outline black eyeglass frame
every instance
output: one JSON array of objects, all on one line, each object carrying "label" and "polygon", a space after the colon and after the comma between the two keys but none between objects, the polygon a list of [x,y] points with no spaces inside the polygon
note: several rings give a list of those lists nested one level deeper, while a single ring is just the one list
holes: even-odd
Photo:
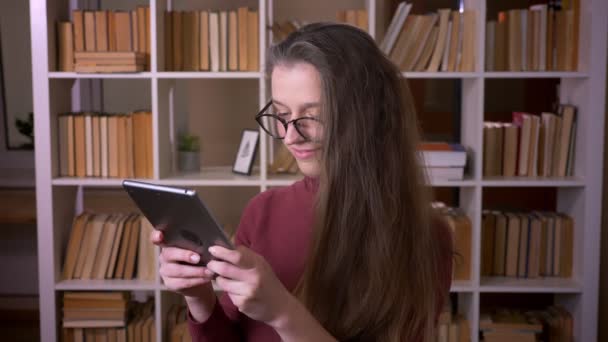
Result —
[{"label": "black eyeglass frame", "polygon": [[[276,119],[281,122],[284,127],[286,135],[288,128],[289,124],[293,124],[293,126],[301,137],[307,141],[311,141],[316,142],[316,141],[306,136],[302,133],[298,127],[297,122],[304,120],[312,120],[322,124],[322,121],[316,118],[310,117],[302,117],[287,121],[282,118],[278,115],[274,114],[267,114],[263,113],[273,104],[271,99],[258,113],[255,117],[255,119],[259,126],[269,135],[274,138],[282,141],[285,137],[276,136],[269,131],[265,126],[262,121],[264,117],[268,117]],[[278,113],[281,114],[289,114],[287,113]]]}]

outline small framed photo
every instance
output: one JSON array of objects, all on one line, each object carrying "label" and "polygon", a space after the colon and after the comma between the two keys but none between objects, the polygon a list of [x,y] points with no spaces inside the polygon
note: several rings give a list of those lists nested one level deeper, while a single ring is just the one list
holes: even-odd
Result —
[{"label": "small framed photo", "polygon": [[258,146],[259,136],[260,135],[258,130],[244,129],[242,133],[241,141],[238,150],[232,171],[235,173],[246,175],[250,175],[255,158]]}]

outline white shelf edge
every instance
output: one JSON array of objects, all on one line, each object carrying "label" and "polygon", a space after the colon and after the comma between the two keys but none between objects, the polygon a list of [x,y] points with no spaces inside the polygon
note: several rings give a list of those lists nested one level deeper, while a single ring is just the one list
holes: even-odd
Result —
[{"label": "white shelf edge", "polygon": [[570,293],[575,294],[582,293],[582,286],[575,279],[567,279],[555,277],[524,279],[504,277],[482,277],[479,288],[480,293]]},{"label": "white shelf edge", "polygon": [[557,178],[553,177],[549,178],[545,177],[487,177],[482,179],[480,184],[484,187],[584,187],[585,183],[584,179],[576,177],[569,177]]},{"label": "white shelf edge", "polygon": [[150,72],[126,73],[87,73],[65,72],[48,72],[48,79],[151,79],[154,73]]},{"label": "white shelf edge", "polygon": [[450,291],[450,293],[471,293],[476,291],[476,287],[473,284],[471,280],[452,280]]},{"label": "white shelf edge", "polygon": [[74,280],[65,280],[55,283],[55,290],[60,291],[72,290],[94,291],[101,290],[105,291],[142,290],[150,291],[154,290],[158,287],[154,281],[130,280],[104,279],[106,280],[96,279],[89,279],[87,280],[78,279]]},{"label": "white shelf edge", "polygon": [[540,71],[522,72],[511,72],[507,71],[501,72],[492,72],[488,71],[481,74],[484,78],[490,78],[488,79],[499,78],[497,79],[504,78],[588,78],[588,72],[570,72],[548,71],[544,72]]},{"label": "white shelf edge", "polygon": [[159,79],[258,79],[263,76],[261,72],[241,72],[237,71],[217,72],[207,72],[203,71],[199,72],[192,71],[188,72],[176,72],[170,71],[168,72],[160,72],[152,73],[153,76]]},{"label": "white shelf edge", "polygon": [[407,71],[402,73],[402,75],[410,79],[459,79],[476,78],[480,77],[481,73],[475,72],[415,72]]}]

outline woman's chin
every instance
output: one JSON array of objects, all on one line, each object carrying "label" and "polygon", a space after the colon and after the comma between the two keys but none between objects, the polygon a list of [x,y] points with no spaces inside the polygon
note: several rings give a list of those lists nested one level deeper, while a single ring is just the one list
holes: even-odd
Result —
[{"label": "woman's chin", "polygon": [[315,178],[319,176],[321,172],[320,163],[316,160],[300,160],[296,159],[300,172],[306,176]]}]

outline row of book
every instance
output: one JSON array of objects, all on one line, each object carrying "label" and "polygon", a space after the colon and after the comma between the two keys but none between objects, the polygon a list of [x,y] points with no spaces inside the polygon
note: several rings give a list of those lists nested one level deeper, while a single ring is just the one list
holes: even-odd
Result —
[{"label": "row of book", "polygon": [[[135,10],[127,11],[118,11],[98,10],[94,11],[84,10],[72,10],[72,22],[58,22],[58,71],[90,71],[78,68],[92,65],[88,64],[75,63],[75,53],[84,52],[96,52],[100,53],[111,52],[138,52],[144,56],[142,63],[137,64],[134,69],[124,71],[142,71],[147,63],[149,66],[150,50],[150,11],[149,6],[138,6]],[[99,56],[95,61],[105,66],[108,62],[110,69],[106,70],[111,72],[111,61]],[[102,67],[99,71],[104,71]]]},{"label": "row of book", "polygon": [[209,11],[169,11],[164,13],[164,34],[165,42],[164,47],[165,69],[175,71],[259,71],[259,15],[257,10],[250,10],[246,7],[240,7],[235,10]]},{"label": "row of book", "polygon": [[464,172],[467,162],[467,153],[466,148],[462,145],[457,143],[439,142],[422,142],[417,147],[419,158],[426,174],[431,182],[450,180],[462,180],[464,177]]},{"label": "row of book", "polygon": [[150,111],[137,111],[132,113],[120,114],[83,112],[79,113],[66,113],[58,116],[59,175],[69,177],[92,177],[153,178],[152,116]]},{"label": "row of book", "polygon": [[150,236],[153,230],[152,226],[146,218],[138,214],[124,214],[120,213],[108,214],[96,214],[85,212],[74,218],[64,259],[62,274],[63,280],[76,279],[134,279],[154,281],[156,273],[156,261],[154,246],[150,241]]},{"label": "row of book", "polygon": [[[154,301],[151,297],[145,302],[138,302],[131,299],[129,292],[65,292],[63,300],[63,341],[101,341],[148,342],[156,340],[156,331],[154,315]],[[113,315],[118,318],[106,318]],[[70,318],[66,317],[66,313],[70,314]]]},{"label": "row of book", "polygon": [[475,68],[476,52],[475,54],[476,20],[477,12],[473,10],[458,11],[447,9],[440,9],[435,13],[424,15],[413,15],[409,14],[413,5],[405,2],[400,2],[380,45],[381,50],[403,71],[426,71],[430,72],[449,71],[472,72]]},{"label": "row of book", "polygon": [[561,277],[568,278],[572,276],[573,258],[574,218],[562,213],[548,212],[536,212],[525,213],[484,210],[482,214],[481,276],[501,276],[527,278],[548,277]]},{"label": "row of book", "polygon": [[438,318],[436,335],[434,340],[437,342],[468,342],[471,340],[470,335],[470,328],[469,321],[461,314],[452,314],[452,308],[451,301],[447,300]]},{"label": "row of book", "polygon": [[479,322],[481,334],[484,342],[496,342],[513,341],[530,342],[545,341],[549,342],[564,341],[573,341],[573,321],[571,313],[561,306],[555,305],[542,310],[524,310],[501,308],[482,313]]},{"label": "row of book", "polygon": [[575,9],[561,8],[552,4],[536,4],[527,9],[515,9],[499,12],[497,20],[491,20],[486,23],[486,70],[497,71],[576,71],[578,62],[578,15]]},{"label": "row of book", "polygon": [[167,313],[167,318],[165,324],[165,330],[167,334],[167,340],[171,342],[192,342],[190,334],[188,330],[187,319],[187,314],[188,310],[186,304],[173,304],[170,308]]},{"label": "row of book", "polygon": [[454,250],[454,257],[452,260],[452,276],[453,280],[471,280],[471,255],[472,223],[470,219],[462,209],[458,208],[450,207],[441,202],[433,202],[432,206],[441,216],[447,223],[451,231],[452,243]]},{"label": "row of book", "polygon": [[483,176],[528,176],[557,177],[572,176],[575,156],[576,125],[577,110],[575,106],[569,105],[560,105],[557,114],[544,112],[539,115],[522,112],[512,112],[512,122],[484,122],[484,153]]}]

